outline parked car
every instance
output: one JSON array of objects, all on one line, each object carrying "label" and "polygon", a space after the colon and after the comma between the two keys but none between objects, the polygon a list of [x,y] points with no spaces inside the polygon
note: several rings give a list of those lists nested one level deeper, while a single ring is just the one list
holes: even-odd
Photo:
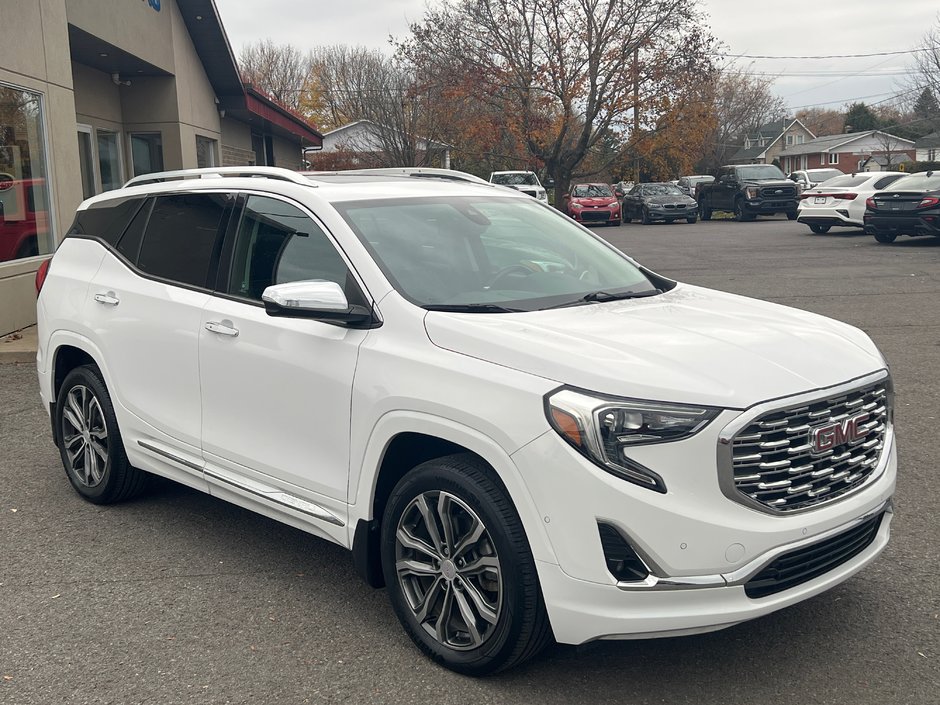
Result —
[{"label": "parked car", "polygon": [[710,220],[714,211],[732,212],[737,221],[752,221],[759,215],[772,215],[784,212],[789,220],[795,220],[797,216],[799,187],[786,179],[780,169],[773,165],[757,164],[729,165],[720,168],[715,181],[710,183],[706,182],[699,184],[697,194],[699,217],[703,220]]},{"label": "parked car", "polygon": [[496,184],[513,188],[546,203],[548,200],[546,189],[543,187],[535,173],[531,171],[497,171],[490,174],[490,182]]},{"label": "parked car", "polygon": [[802,193],[797,218],[798,222],[808,225],[813,233],[824,234],[834,226],[843,226],[863,228],[867,199],[878,191],[907,175],[903,172],[863,172],[835,177],[816,187]]},{"label": "parked car", "polygon": [[641,220],[645,225],[657,220],[671,223],[678,219],[684,219],[689,223],[695,223],[697,219],[697,203],[677,186],[670,183],[640,183],[625,195],[622,204],[622,214],[623,222],[628,223],[633,219]]},{"label": "parked car", "polygon": [[[279,168],[229,167],[149,174],[83,203],[58,251],[37,270],[37,380],[66,475],[79,496],[99,505],[129,499],[146,489],[148,474],[162,475],[349,548],[357,571],[375,588],[384,585],[399,621],[420,650],[445,667],[476,676],[517,665],[554,638],[563,643],[708,632],[771,613],[832,588],[872,562],[888,543],[897,466],[891,377],[885,359],[864,331],[809,312],[677,282],[653,273],[558,212],[516,192],[464,181],[369,174],[305,176]],[[842,619],[868,620],[845,606]]]},{"label": "parked car", "polygon": [[617,199],[611,185],[600,183],[578,183],[571,185],[568,193],[564,195],[564,204],[565,212],[572,218],[579,222],[587,224],[596,223],[602,223],[608,225],[620,225],[621,221],[620,203]]},{"label": "parked car", "polygon": [[1,182],[0,187],[0,262],[15,259],[35,256],[40,254],[39,239],[48,236],[48,212],[46,208],[45,179],[26,179]]},{"label": "parked car", "polygon": [[819,169],[798,170],[790,173],[787,178],[796,183],[804,190],[816,187],[830,179],[845,175],[843,171],[835,168],[817,168]]},{"label": "parked car", "polygon": [[697,187],[700,183],[710,183],[714,181],[714,176],[708,175],[693,175],[691,176],[684,176],[679,178],[677,185],[680,190],[687,195],[695,199]]},{"label": "parked car", "polygon": [[940,172],[930,171],[912,174],[889,185],[882,191],[867,199],[864,220],[865,232],[874,236],[878,242],[886,244],[892,243],[899,235],[918,236],[940,236]]}]

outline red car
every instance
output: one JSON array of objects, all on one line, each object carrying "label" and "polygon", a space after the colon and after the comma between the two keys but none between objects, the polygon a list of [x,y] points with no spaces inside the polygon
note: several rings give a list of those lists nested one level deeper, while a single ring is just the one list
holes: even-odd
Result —
[{"label": "red car", "polygon": [[565,212],[576,221],[586,224],[595,223],[603,223],[609,225],[621,225],[621,207],[612,187],[603,183],[580,183],[572,185],[570,191],[564,197]]},{"label": "red car", "polygon": [[44,179],[28,179],[24,180],[5,181],[0,184],[0,250],[0,262],[39,255],[39,238],[48,235],[48,225],[46,185]]}]

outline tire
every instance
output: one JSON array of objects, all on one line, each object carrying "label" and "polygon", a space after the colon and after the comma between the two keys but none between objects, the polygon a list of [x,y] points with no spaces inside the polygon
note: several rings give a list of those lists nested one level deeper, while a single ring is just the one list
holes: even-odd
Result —
[{"label": "tire", "polygon": [[632,219],[632,218],[625,215],[623,216],[622,217],[622,222],[623,224],[627,224],[631,223]]},{"label": "tire", "polygon": [[792,221],[797,219],[798,215],[799,214],[795,211],[788,211],[786,214],[788,220]]},{"label": "tire", "polygon": [[879,233],[874,233],[874,237],[876,241],[882,244],[889,244],[893,243],[897,239],[897,235],[893,234]]},{"label": "tire", "polygon": [[832,227],[828,225],[816,224],[809,224],[811,231],[816,234],[824,234],[828,232]]},{"label": "tire", "polygon": [[742,200],[740,198],[736,200],[735,199],[733,212],[734,218],[737,222],[746,222],[753,221],[756,216],[746,213],[744,209]]},{"label": "tire", "polygon": [[697,222],[697,218],[695,217],[690,217],[685,219],[688,224],[694,224]]},{"label": "tire", "polygon": [[712,209],[706,205],[704,199],[699,202],[698,214],[699,212],[699,218],[704,221],[710,221],[712,217]]},{"label": "tire", "polygon": [[642,215],[641,220],[644,225],[649,225],[653,222],[650,216],[648,209],[644,208],[642,211]]},{"label": "tire", "polygon": [[[384,575],[391,603],[404,629],[422,652],[440,665],[466,675],[481,676],[509,668],[537,654],[552,638],[533,558],[517,512],[491,469],[473,455],[463,454],[435,459],[418,465],[401,479],[391,494],[382,520],[381,551]],[[428,530],[430,516],[435,534]],[[440,520],[449,516],[448,527]]]},{"label": "tire", "polygon": [[85,499],[96,504],[108,504],[127,500],[141,493],[146,487],[148,474],[132,467],[127,458],[109,394],[97,367],[86,365],[74,369],[65,377],[57,397],[55,408],[55,420],[60,454],[67,477],[74,488]]}]

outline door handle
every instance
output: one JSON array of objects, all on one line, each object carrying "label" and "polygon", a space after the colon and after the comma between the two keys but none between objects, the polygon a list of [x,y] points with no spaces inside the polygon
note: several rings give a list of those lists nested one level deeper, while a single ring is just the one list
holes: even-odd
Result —
[{"label": "door handle", "polygon": [[233,327],[230,321],[210,321],[205,324],[205,329],[213,333],[230,337],[237,337],[239,333],[238,329]]},{"label": "door handle", "polygon": [[120,301],[112,290],[106,293],[98,293],[94,295],[94,300],[101,304],[112,306],[117,306]]}]

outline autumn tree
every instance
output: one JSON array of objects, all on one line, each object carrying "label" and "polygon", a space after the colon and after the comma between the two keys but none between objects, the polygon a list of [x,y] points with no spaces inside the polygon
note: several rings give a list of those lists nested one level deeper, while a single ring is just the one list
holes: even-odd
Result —
[{"label": "autumn tree", "polygon": [[654,89],[668,90],[668,77],[710,73],[708,53],[713,40],[702,26],[694,3],[687,0],[455,0],[427,10],[422,21],[411,27],[411,37],[398,48],[415,64],[430,67],[430,73],[458,73],[476,101],[489,106],[499,116],[510,133],[519,137],[533,161],[541,162],[555,182],[557,203],[581,164],[612,133],[628,133],[634,126],[634,110],[638,108],[641,126],[655,125],[661,97]]},{"label": "autumn tree", "polygon": [[270,96],[283,105],[298,112],[302,110],[306,97],[310,75],[310,57],[291,45],[277,45],[269,38],[244,46],[240,52],[238,61],[242,80]]},{"label": "autumn tree", "polygon": [[717,71],[707,86],[709,100],[713,107],[713,117],[712,132],[704,147],[698,169],[704,173],[710,173],[729,160],[732,154],[740,149],[747,134],[762,125],[784,117],[787,110],[782,100],[773,93],[773,78],[756,76],[746,69],[731,65]]},{"label": "autumn tree", "polygon": [[818,108],[805,108],[796,112],[794,116],[798,120],[817,137],[841,134],[845,123],[845,114],[838,110]]}]

